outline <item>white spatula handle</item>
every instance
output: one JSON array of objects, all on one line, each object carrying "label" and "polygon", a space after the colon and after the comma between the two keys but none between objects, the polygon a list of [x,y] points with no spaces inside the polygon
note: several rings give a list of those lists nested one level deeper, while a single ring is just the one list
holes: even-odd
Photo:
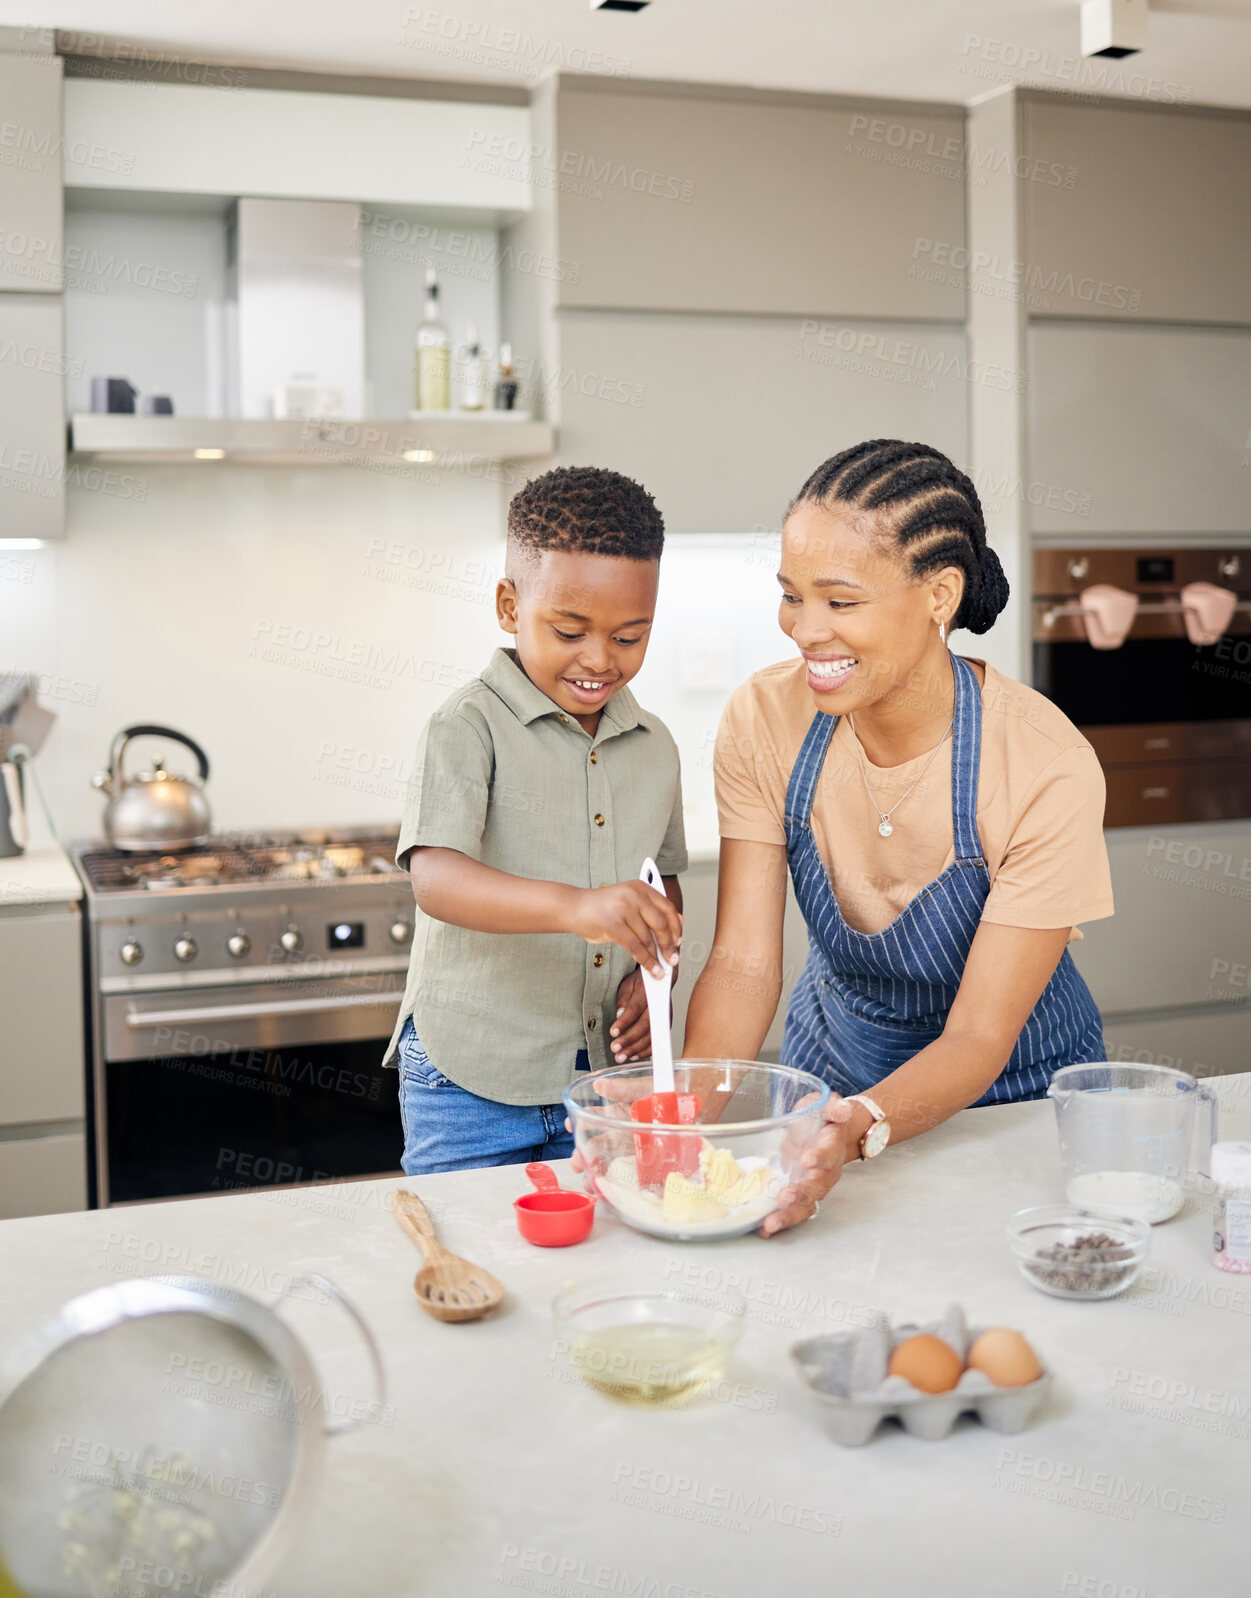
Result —
[{"label": "white spatula handle", "polygon": [[[673,971],[657,945],[655,954],[665,973],[661,978],[654,977],[645,966],[640,968],[647,998],[651,1039],[653,1074],[653,1092],[673,1092],[675,1087],[670,1018],[670,994]],[[666,897],[663,880],[651,857],[644,860],[639,876],[642,881]]]}]

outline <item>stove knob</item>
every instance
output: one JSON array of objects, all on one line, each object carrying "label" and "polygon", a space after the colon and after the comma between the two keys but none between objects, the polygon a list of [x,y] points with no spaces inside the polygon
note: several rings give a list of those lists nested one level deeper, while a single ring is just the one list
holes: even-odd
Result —
[{"label": "stove knob", "polygon": [[241,931],[237,931],[227,939],[227,950],[231,957],[238,959],[245,957],[251,950],[251,941],[247,934]]},{"label": "stove knob", "polygon": [[183,936],[177,940],[174,946],[174,952],[177,959],[184,963],[189,962],[195,958],[198,951],[195,941],[191,937]]},{"label": "stove knob", "polygon": [[389,934],[392,941],[397,944],[407,943],[411,938],[413,929],[410,923],[402,919],[398,919],[390,925]]},{"label": "stove knob", "polygon": [[122,962],[128,966],[138,965],[143,957],[143,949],[137,941],[130,939],[120,947],[120,957]]},{"label": "stove knob", "polygon": [[280,936],[280,944],[284,951],[291,953],[299,951],[303,944],[302,934],[294,927],[288,927]]}]

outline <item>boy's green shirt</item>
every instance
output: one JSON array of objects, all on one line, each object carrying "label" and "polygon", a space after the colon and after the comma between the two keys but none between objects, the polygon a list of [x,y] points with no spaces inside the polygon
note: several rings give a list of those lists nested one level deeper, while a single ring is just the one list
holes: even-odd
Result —
[{"label": "boy's green shirt", "polygon": [[[419,742],[397,848],[397,862],[405,868],[416,845],[450,848],[507,873],[592,889],[636,877],[645,857],[652,856],[663,876],[674,876],[687,869],[678,750],[668,730],[623,688],[606,703],[594,740],[525,676],[512,650],[498,649],[481,675],[460,689],[433,714]],[[635,963],[618,945],[590,946],[575,934],[495,934],[472,931],[432,919],[415,906],[415,926],[405,998],[385,1059],[394,1065],[399,1035],[409,1014],[432,1065],[452,1082],[480,1096],[517,1106],[556,1103],[573,1075],[578,1050],[587,1050],[593,1070],[615,1063],[608,1045],[618,987]]]}]

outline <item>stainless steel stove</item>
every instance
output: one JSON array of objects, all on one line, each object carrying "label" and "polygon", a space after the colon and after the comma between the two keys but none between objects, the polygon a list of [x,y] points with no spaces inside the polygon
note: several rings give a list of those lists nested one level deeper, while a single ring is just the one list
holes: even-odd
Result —
[{"label": "stainless steel stove", "polygon": [[381,1071],[380,1058],[403,993],[414,921],[410,878],[394,866],[395,834],[336,832],[216,837],[202,848],[171,854],[131,854],[87,844],[72,851],[86,890],[94,1135],[94,1194],[99,1204],[398,1171],[401,1140],[394,1073]]}]

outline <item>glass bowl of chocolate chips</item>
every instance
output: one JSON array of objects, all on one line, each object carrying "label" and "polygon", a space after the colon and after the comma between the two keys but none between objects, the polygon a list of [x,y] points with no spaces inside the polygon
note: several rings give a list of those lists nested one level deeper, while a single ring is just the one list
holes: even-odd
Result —
[{"label": "glass bowl of chocolate chips", "polygon": [[1061,1203],[1024,1209],[1013,1215],[1005,1228],[1009,1244],[1025,1279],[1043,1292],[1066,1299],[1096,1300],[1110,1298],[1127,1290],[1139,1274],[1150,1250],[1151,1226],[1138,1218],[1109,1211]]}]

